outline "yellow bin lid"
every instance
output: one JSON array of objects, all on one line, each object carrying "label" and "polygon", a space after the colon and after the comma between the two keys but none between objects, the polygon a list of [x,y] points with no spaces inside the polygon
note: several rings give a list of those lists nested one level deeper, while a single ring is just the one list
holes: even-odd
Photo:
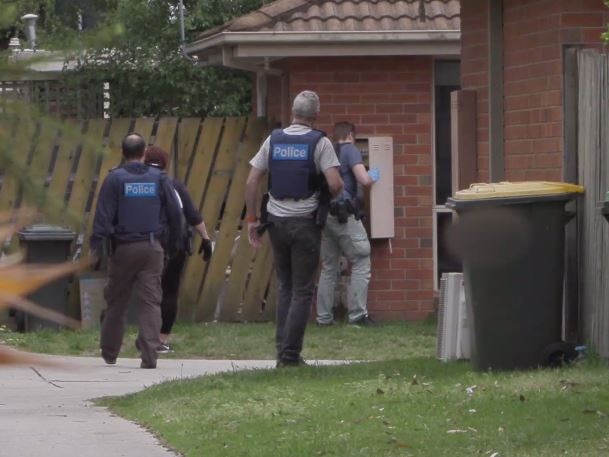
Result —
[{"label": "yellow bin lid", "polygon": [[584,194],[584,187],[579,185],[560,182],[534,181],[527,181],[525,182],[477,183],[470,185],[469,189],[457,191],[453,196],[453,200],[475,200],[501,198],[512,198],[536,196],[547,196],[571,194]]}]

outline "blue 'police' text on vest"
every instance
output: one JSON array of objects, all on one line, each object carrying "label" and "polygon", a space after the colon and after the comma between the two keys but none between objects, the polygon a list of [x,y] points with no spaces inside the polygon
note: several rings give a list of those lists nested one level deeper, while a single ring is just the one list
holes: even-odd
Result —
[{"label": "blue 'police' text on vest", "polygon": [[275,144],[273,148],[272,155],[272,160],[308,160],[309,149],[309,145],[305,144]]},{"label": "blue 'police' text on vest", "polygon": [[157,190],[156,183],[152,182],[146,183],[124,183],[124,195],[127,197],[157,197]]}]

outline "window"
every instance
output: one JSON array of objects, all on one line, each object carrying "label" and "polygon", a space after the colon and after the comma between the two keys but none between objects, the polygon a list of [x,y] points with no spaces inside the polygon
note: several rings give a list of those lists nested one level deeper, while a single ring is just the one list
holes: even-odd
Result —
[{"label": "window", "polygon": [[438,289],[440,276],[446,272],[462,271],[460,262],[450,254],[445,245],[445,232],[452,220],[452,211],[445,206],[446,200],[452,193],[452,175],[451,158],[452,154],[451,139],[451,92],[460,89],[460,65],[458,61],[437,60],[434,66],[434,199],[433,217],[434,229],[434,252],[435,288]]}]

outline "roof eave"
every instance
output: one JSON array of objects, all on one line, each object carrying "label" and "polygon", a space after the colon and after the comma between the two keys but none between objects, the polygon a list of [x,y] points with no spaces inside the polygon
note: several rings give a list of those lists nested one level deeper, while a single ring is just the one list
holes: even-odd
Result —
[{"label": "roof eave", "polygon": [[289,43],[294,44],[322,42],[326,44],[386,42],[425,42],[448,41],[460,41],[461,34],[460,30],[409,30],[403,31],[398,30],[394,31],[355,31],[351,32],[339,31],[307,32],[278,32],[274,31],[262,32],[258,31],[252,32],[223,32],[186,44],[186,51],[190,54],[196,54],[211,48],[222,45],[257,44],[270,43],[268,44]]},{"label": "roof eave", "polygon": [[459,30],[419,30],[411,31],[325,32],[224,32],[187,44],[185,50],[190,55],[196,55],[203,64],[222,66],[269,73],[276,73],[281,71],[270,67],[270,62],[279,59],[293,57],[344,56],[392,56],[425,55],[458,57],[460,53],[460,38],[461,34]]}]

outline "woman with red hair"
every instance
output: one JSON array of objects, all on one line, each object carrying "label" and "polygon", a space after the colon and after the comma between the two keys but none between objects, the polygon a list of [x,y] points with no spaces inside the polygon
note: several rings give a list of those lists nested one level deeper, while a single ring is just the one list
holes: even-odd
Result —
[{"label": "woman with red hair", "polygon": [[[163,298],[161,303],[162,323],[160,338],[161,342],[157,352],[162,353],[173,352],[168,343],[169,336],[177,315],[178,295],[182,272],[188,255],[192,254],[190,244],[192,227],[202,236],[202,244],[199,252],[203,252],[203,259],[208,262],[212,253],[212,244],[206,229],[205,224],[200,213],[194,205],[185,185],[175,179],[170,179],[182,205],[182,210],[186,224],[182,239],[178,244],[178,250],[167,261],[162,278],[162,284]],[[169,161],[169,156],[167,152],[157,146],[149,146],[145,154],[145,163],[165,171]]]}]

